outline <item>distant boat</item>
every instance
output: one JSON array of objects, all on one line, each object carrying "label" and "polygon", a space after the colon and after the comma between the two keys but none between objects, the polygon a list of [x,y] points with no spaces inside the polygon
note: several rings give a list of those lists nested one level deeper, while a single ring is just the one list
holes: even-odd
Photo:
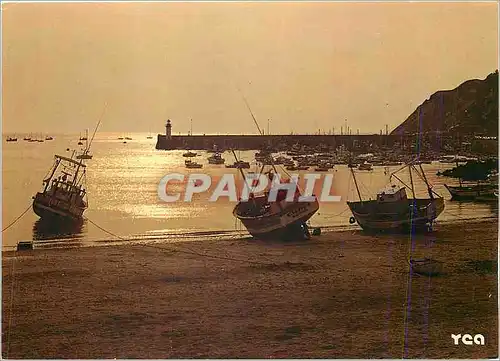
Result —
[{"label": "distant boat", "polygon": [[121,137],[116,138],[119,140],[123,140],[125,138]]},{"label": "distant boat", "polygon": [[185,153],[184,152],[183,157],[196,157],[197,155],[197,153],[189,151]]},{"label": "distant boat", "polygon": [[46,136],[45,139],[47,141],[48,141],[55,139],[51,136]]},{"label": "distant boat", "polygon": [[153,137],[151,136],[147,136],[147,139],[153,139]]},{"label": "distant boat", "polygon": [[192,169],[197,168],[202,168],[203,166],[202,164],[195,162],[194,162],[190,160],[186,160],[185,163],[186,168]]},{"label": "distant boat", "polygon": [[358,166],[358,170],[364,170],[371,171],[373,169],[371,164],[366,162],[363,163]]},{"label": "distant boat", "polygon": [[250,167],[250,163],[245,161],[238,160],[231,165],[226,165],[226,168],[246,169],[249,169]]},{"label": "distant boat", "polygon": [[88,160],[93,158],[93,156],[92,155],[85,152],[81,154],[76,156],[76,159],[84,159]]},{"label": "distant boat", "polygon": [[224,164],[226,159],[222,158],[221,154],[217,152],[218,153],[215,153],[211,156],[207,158],[209,164],[215,164],[219,165],[220,164]]},{"label": "distant boat", "polygon": [[132,138],[130,137],[125,137],[126,140],[132,140]]},{"label": "distant boat", "polygon": [[18,138],[17,140],[17,137],[9,137],[5,140],[8,142],[17,142]]},{"label": "distant boat", "polygon": [[392,185],[382,190],[377,193],[376,199],[362,200],[354,170],[351,167],[351,171],[358,195],[360,201],[348,201],[347,204],[353,215],[350,220],[350,223],[358,223],[364,230],[377,231],[410,230],[412,227],[430,230],[435,219],[444,211],[444,199],[433,191],[426,178],[421,165],[419,165],[420,170],[418,170],[413,163],[408,163],[408,169],[411,177],[413,172],[426,183],[429,198],[416,199],[414,185],[412,180],[410,189],[414,198],[408,199],[404,188],[409,186],[402,182],[396,174],[407,167],[403,168],[391,174],[390,181],[393,177],[405,186]]}]

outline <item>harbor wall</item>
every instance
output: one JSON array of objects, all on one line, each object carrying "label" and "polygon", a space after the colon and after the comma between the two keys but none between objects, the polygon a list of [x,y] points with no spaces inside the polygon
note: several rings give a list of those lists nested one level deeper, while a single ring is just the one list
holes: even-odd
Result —
[{"label": "harbor wall", "polygon": [[215,146],[219,149],[226,149],[245,150],[262,149],[268,147],[278,150],[288,150],[295,145],[313,147],[323,145],[329,148],[335,148],[343,145],[348,151],[372,151],[378,149],[391,149],[412,152],[419,150],[444,151],[476,151],[490,153],[498,153],[498,140],[481,140],[453,135],[412,136],[390,135],[294,135],[180,135],[168,137],[163,134],[158,134],[157,138],[156,149],[163,150],[183,149],[204,150],[210,150]]}]

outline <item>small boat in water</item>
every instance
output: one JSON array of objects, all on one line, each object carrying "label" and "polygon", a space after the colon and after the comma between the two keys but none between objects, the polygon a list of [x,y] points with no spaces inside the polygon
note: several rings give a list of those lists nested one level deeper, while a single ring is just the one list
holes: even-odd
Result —
[{"label": "small boat in water", "polygon": [[82,183],[84,177],[86,165],[80,160],[58,155],[55,155],[55,162],[51,170],[49,177],[43,180],[44,187],[42,191],[37,193],[33,198],[33,210],[41,219],[47,219],[65,221],[78,221],[82,219],[84,211],[87,209],[88,205],[85,199],[86,193]]},{"label": "small boat in water", "polygon": [[249,169],[250,167],[250,163],[245,161],[238,160],[231,165],[226,165],[226,168],[230,168],[245,169]]},{"label": "small boat in water", "polygon": [[191,169],[195,169],[204,167],[203,166],[203,165],[199,163],[191,161],[192,160],[186,160],[185,163],[186,168]]},{"label": "small boat in water", "polygon": [[478,200],[482,201],[487,200],[493,200],[493,201],[498,199],[498,185],[490,183],[479,183],[471,185],[463,184],[459,186],[452,186],[445,184],[444,185],[451,195],[453,200]]},{"label": "small boat in water", "polygon": [[219,152],[214,153],[214,154],[207,158],[209,164],[214,164],[218,165],[226,163],[225,162],[225,160]]},{"label": "small boat in water", "polygon": [[372,164],[365,162],[363,163],[358,166],[358,170],[364,170],[369,171],[373,170],[372,165]]},{"label": "small boat in water", "polygon": [[182,155],[184,156],[182,157],[196,157],[197,155],[197,153],[189,151],[188,151]]},{"label": "small boat in water", "polygon": [[46,136],[45,139],[46,141],[50,141],[54,139],[52,136]]},{"label": "small boat in water", "polygon": [[8,142],[17,142],[18,138],[17,140],[17,137],[9,137],[5,140]]},{"label": "small boat in water", "polygon": [[[382,190],[377,193],[376,199],[363,200],[358,186],[354,170],[351,167],[351,171],[358,195],[360,201],[348,201],[347,203],[353,215],[350,220],[350,223],[358,223],[364,230],[373,231],[390,231],[418,229],[428,230],[432,229],[432,225],[435,220],[444,210],[444,202],[443,198],[433,191],[426,178],[423,169],[419,163],[419,171],[413,163],[409,163],[408,167],[404,167],[390,175],[389,182],[393,178],[397,179],[403,186],[393,184]],[[416,198],[412,173],[418,175],[426,184],[429,198]],[[410,176],[411,186],[406,185],[396,174],[406,168],[408,169]],[[413,198],[408,198],[406,192],[406,188],[411,190]]]}]

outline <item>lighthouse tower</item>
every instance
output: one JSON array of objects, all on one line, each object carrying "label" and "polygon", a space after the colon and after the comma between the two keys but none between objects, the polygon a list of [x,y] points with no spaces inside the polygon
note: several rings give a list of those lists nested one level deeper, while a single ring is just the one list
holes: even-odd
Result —
[{"label": "lighthouse tower", "polygon": [[168,119],[166,123],[166,139],[171,139],[172,135],[171,136],[172,132],[172,127],[170,119]]}]

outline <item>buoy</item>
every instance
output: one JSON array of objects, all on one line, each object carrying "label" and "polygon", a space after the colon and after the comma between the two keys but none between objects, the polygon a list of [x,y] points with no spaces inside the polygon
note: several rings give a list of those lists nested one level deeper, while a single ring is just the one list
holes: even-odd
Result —
[{"label": "buoy", "polygon": [[33,250],[33,242],[31,241],[19,241],[17,245],[17,251],[28,250]]},{"label": "buoy", "polygon": [[317,236],[321,235],[321,228],[319,227],[317,227],[313,229],[312,234],[313,236]]},{"label": "buoy", "polygon": [[356,220],[352,215],[349,219],[349,223],[352,224],[353,224],[357,221]]}]

